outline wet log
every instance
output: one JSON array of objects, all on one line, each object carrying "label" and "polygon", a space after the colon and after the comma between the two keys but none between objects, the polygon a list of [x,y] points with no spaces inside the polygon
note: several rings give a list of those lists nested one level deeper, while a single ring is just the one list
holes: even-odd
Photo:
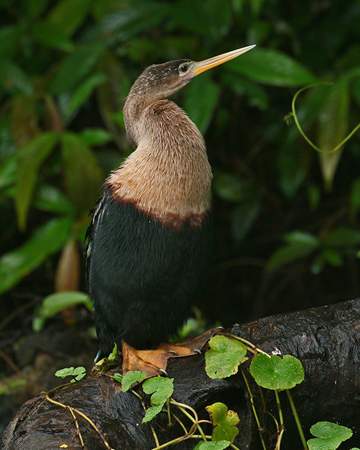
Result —
[{"label": "wet log", "polygon": [[[360,299],[339,304],[292,313],[264,318],[248,324],[234,326],[231,332],[251,342],[268,353],[279,350],[283,355],[290,354],[300,359],[305,369],[305,381],[291,390],[306,438],[310,438],[309,427],[317,422],[325,420],[338,423],[353,429],[354,435],[346,444],[346,448],[360,447]],[[24,404],[6,430],[2,438],[2,449],[7,450],[49,450],[62,448],[73,449],[104,450],[107,442],[111,448],[118,450],[145,450],[155,448],[154,436],[149,424],[142,424],[144,412],[140,399],[130,392],[122,393],[120,384],[113,380],[112,375],[117,370],[94,376],[57,390],[51,397],[59,403],[73,407],[88,417],[98,430],[76,412],[72,414],[69,409],[49,402],[43,393]],[[236,446],[242,450],[257,450],[262,448],[259,437],[259,430],[253,415],[249,394],[241,372],[224,380],[213,380],[207,377],[204,368],[204,355],[170,360],[167,376],[174,378],[174,399],[195,409],[201,419],[209,418],[204,406],[221,401],[240,416],[239,433],[235,441]],[[269,448],[274,444],[276,431],[271,414],[278,416],[274,392],[263,390],[267,410],[263,409],[259,390],[247,372],[262,428],[262,434]],[[291,412],[286,394],[282,392],[280,396],[286,427],[281,448],[295,450],[303,448]],[[167,430],[167,414],[161,413],[153,426],[161,444],[185,434],[177,423]],[[193,449],[198,441],[189,438],[176,445],[177,450]],[[182,414],[173,410],[189,429],[191,424]],[[211,433],[211,427],[205,424],[204,433]]]}]

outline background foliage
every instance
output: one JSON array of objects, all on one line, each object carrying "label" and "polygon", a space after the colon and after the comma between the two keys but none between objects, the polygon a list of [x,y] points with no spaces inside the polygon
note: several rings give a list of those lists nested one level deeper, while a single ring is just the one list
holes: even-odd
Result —
[{"label": "background foliage", "polygon": [[284,120],[290,111],[292,98],[298,89],[310,83],[332,81],[332,85],[312,88],[302,93],[297,102],[299,119],[306,133],[325,151],[332,150],[360,121],[360,4],[358,0],[328,2],[313,0],[286,2],[275,0],[58,0],[2,0],[0,20],[0,239],[2,254],[0,261],[0,285],[2,318],[0,332],[17,338],[29,324],[29,316],[35,312],[43,297],[56,291],[85,290],[84,276],[83,239],[89,221],[88,212],[94,205],[105,177],[132,150],[125,136],[122,115],[123,102],[133,81],[150,64],[187,57],[198,60],[254,43],[258,46],[239,58],[196,78],[174,98],[186,111],[205,135],[209,156],[214,172],[214,214],[217,237],[217,261],[199,305],[209,321],[219,320],[226,326],[269,314],[336,302],[358,296],[360,287],[358,250],[360,239],[358,228],[360,201],[360,141],[358,132],[339,152],[318,154],[303,140],[294,124]]}]

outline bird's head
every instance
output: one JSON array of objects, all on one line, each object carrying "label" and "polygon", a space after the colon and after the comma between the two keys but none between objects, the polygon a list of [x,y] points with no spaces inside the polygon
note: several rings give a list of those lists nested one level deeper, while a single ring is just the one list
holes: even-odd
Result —
[{"label": "bird's head", "polygon": [[161,64],[152,65],[147,68],[143,72],[133,85],[129,95],[142,95],[152,96],[157,100],[164,99],[176,92],[188,83],[192,79],[201,73],[235,58],[256,46],[253,45],[232,51],[198,62],[192,61],[188,59],[184,59],[172,61]]}]

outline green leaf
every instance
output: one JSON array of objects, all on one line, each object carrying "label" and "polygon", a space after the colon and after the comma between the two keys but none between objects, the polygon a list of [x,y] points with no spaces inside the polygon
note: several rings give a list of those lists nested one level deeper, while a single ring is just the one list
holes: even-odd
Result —
[{"label": "green leaf", "polygon": [[223,441],[216,441],[218,442],[210,441],[205,442],[203,441],[198,443],[194,448],[194,450],[223,450],[229,447],[230,446],[230,442],[226,440],[221,440]]},{"label": "green leaf", "polygon": [[43,21],[34,25],[32,30],[34,38],[39,42],[54,48],[64,51],[68,52],[73,50],[74,45],[70,39],[58,25],[47,21]]},{"label": "green leaf", "polygon": [[66,188],[69,198],[79,214],[85,214],[92,208],[99,195],[101,185],[103,181],[103,176],[102,171],[95,156],[88,146],[84,143],[82,139],[74,133],[67,132],[62,135],[62,154],[64,163]]},{"label": "green leaf", "polygon": [[360,209],[360,178],[357,178],[352,184],[351,188],[350,199],[350,208],[349,215],[352,220],[354,220],[357,214]]},{"label": "green leaf", "polygon": [[[199,2],[191,0],[179,0],[171,10],[171,21],[179,28],[190,32],[196,35],[201,35],[214,40],[220,40],[222,36],[226,35],[231,24],[232,18],[232,14],[230,2],[226,2],[215,0],[208,0]],[[190,10],[192,14],[188,14]]]},{"label": "green leaf", "polygon": [[115,374],[114,375],[114,379],[121,384],[123,383],[123,378],[124,378],[122,374],[118,373],[117,373]]},{"label": "green leaf", "polygon": [[310,450],[336,450],[342,442],[346,441],[352,437],[353,433],[349,428],[336,424],[330,422],[322,421],[324,422],[319,422],[312,426],[310,429],[311,434],[317,438],[306,441]]},{"label": "green leaf", "polygon": [[67,35],[73,34],[80,26],[84,20],[87,13],[92,2],[92,0],[64,0],[57,2],[49,14],[48,17],[49,22],[55,25],[60,29]]},{"label": "green leaf", "polygon": [[16,173],[17,167],[16,158],[17,160],[16,154],[12,154],[8,159],[6,159],[4,163],[0,165],[0,189],[2,189],[10,186],[16,183]]},{"label": "green leaf", "polygon": [[17,387],[26,385],[28,382],[27,380],[21,379],[10,381],[5,378],[6,379],[3,379],[4,386],[0,386],[0,396],[7,393],[8,392],[12,389]]},{"label": "green leaf", "polygon": [[71,376],[75,377],[75,380],[72,380],[72,382],[76,381],[80,381],[86,374],[86,370],[85,368],[80,366],[80,367],[73,368],[75,367],[66,368],[58,370],[55,374],[55,376],[59,377],[64,378],[67,376]]},{"label": "green leaf", "polygon": [[78,83],[93,70],[94,67],[98,62],[105,47],[104,41],[95,41],[90,43],[80,45],[69,55],[61,62],[55,77],[50,87],[51,92],[56,95],[66,92],[68,92],[75,88]]},{"label": "green leaf", "polygon": [[108,359],[110,361],[115,361],[117,355],[118,349],[118,347],[116,343],[114,343],[114,346],[112,352],[109,354]]},{"label": "green leaf", "polygon": [[360,244],[360,232],[356,230],[352,229],[348,227],[339,227],[323,237],[322,241],[323,245],[331,247],[342,247],[342,246],[346,247],[355,246]]},{"label": "green leaf", "polygon": [[222,172],[216,172],[214,177],[213,188],[215,193],[225,200],[236,203],[240,202],[242,200],[246,199],[249,193],[249,187],[247,183],[235,176],[231,174]]},{"label": "green leaf", "polygon": [[229,62],[226,67],[230,70],[245,76],[255,81],[266,84],[285,87],[294,87],[309,84],[316,82],[316,78],[301,64],[290,57],[276,50],[256,48]]},{"label": "green leaf", "polygon": [[74,209],[72,205],[62,192],[57,188],[53,186],[46,184],[42,184],[39,188],[35,193],[33,203],[35,207],[41,210],[60,214],[63,213],[73,215],[74,213]]},{"label": "green leaf", "polygon": [[278,269],[284,265],[307,256],[311,254],[320,247],[320,241],[314,236],[309,233],[298,231],[290,233],[284,238],[290,243],[287,245],[282,247],[275,251],[266,264],[266,270],[270,271]]},{"label": "green leaf", "polygon": [[277,355],[273,355],[270,357],[264,354],[257,354],[253,359],[250,367],[250,371],[257,384],[267,389],[276,390],[290,389],[304,380],[304,370],[300,361],[296,358],[290,355],[286,355],[282,358]]},{"label": "green leaf", "polygon": [[77,305],[82,304],[86,306],[92,312],[92,303],[88,295],[82,292],[74,291],[62,291],[49,295],[45,297],[39,311],[40,316],[38,320],[33,323],[33,329],[38,332],[42,329],[45,322],[48,318],[52,317],[67,308]]},{"label": "green leaf", "polygon": [[133,383],[135,383],[140,382],[144,380],[146,376],[146,372],[136,371],[129,371],[123,376],[122,381],[122,390],[123,392],[127,392],[131,387]]},{"label": "green leaf", "polygon": [[349,106],[350,100],[348,79],[344,77],[331,86],[325,102],[319,114],[318,119],[319,124],[318,129],[318,134],[317,145],[322,151],[319,156],[322,173],[326,190],[330,191],[335,173],[342,154],[342,147],[335,152],[331,152],[346,136],[348,128],[348,122]]},{"label": "green leaf", "polygon": [[31,82],[26,73],[17,65],[12,62],[2,59],[0,67],[0,85],[6,90],[11,92],[15,91],[16,92],[18,91],[26,95],[33,95],[33,87]]},{"label": "green leaf", "polygon": [[165,18],[171,6],[163,2],[159,2],[148,0],[142,1],[133,2],[129,8],[118,9],[116,12],[106,16],[101,24],[101,30],[105,35],[110,35],[115,39],[119,41],[126,41],[145,30],[153,30]]},{"label": "green leaf", "polygon": [[189,116],[194,122],[202,133],[204,134],[210,122],[214,112],[218,98],[220,89],[218,85],[211,81],[210,77],[206,74],[202,74],[202,76],[194,79],[187,88],[184,106],[185,111],[187,112]]},{"label": "green leaf", "polygon": [[50,221],[41,227],[37,229],[24,245],[13,251],[6,254],[0,258],[0,293],[5,292],[17,284],[20,280],[37,267],[50,255],[61,249],[68,239],[71,230],[72,222],[71,218],[67,218],[55,219]]},{"label": "green leaf", "polygon": [[113,139],[112,138],[111,134],[104,129],[100,128],[86,128],[81,131],[81,132],[79,136],[84,143],[90,146],[101,145],[109,142]]},{"label": "green leaf", "polygon": [[230,410],[230,412],[225,404],[218,402],[206,407],[206,409],[210,415],[213,426],[215,427],[212,436],[212,441],[222,441],[226,440],[233,444],[235,438],[239,432],[237,425],[240,420],[236,412]]},{"label": "green leaf", "polygon": [[251,229],[252,226],[259,214],[261,205],[257,197],[255,195],[253,198],[246,201],[242,204],[236,207],[232,212],[232,233],[234,240],[238,243],[244,238]]},{"label": "green leaf", "polygon": [[96,73],[90,75],[87,79],[83,81],[80,85],[75,91],[70,100],[67,106],[66,113],[66,118],[68,119],[72,117],[78,110],[81,106],[90,96],[95,88],[99,85],[105,82],[107,78],[104,74],[100,73]]},{"label": "green leaf", "polygon": [[[2,26],[0,29],[0,55],[3,57],[1,58],[8,57],[12,59],[16,50],[17,43],[23,32],[22,26],[19,24],[15,26],[15,25]],[[2,63],[3,65],[3,60]]]},{"label": "green leaf", "polygon": [[278,183],[281,190],[288,200],[293,199],[302,184],[307,173],[307,167],[301,154],[302,149],[297,145],[292,142],[290,144],[286,143],[282,146],[277,154],[277,159],[276,164],[278,175]]},{"label": "green leaf", "polygon": [[46,7],[49,2],[49,0],[26,0],[23,2],[28,13],[31,18],[36,18],[44,11]]},{"label": "green leaf", "polygon": [[44,160],[48,157],[58,140],[58,136],[56,133],[49,132],[38,135],[18,150],[17,169],[17,182],[15,196],[15,204],[17,212],[19,225],[21,229],[25,228],[26,219],[29,208],[39,169]]},{"label": "green leaf", "polygon": [[237,340],[229,338],[225,336],[219,335],[211,338],[209,342],[210,350],[206,352],[205,358],[206,364],[206,373],[211,378],[225,378],[237,373],[239,364],[244,362],[249,358],[245,357],[247,350],[246,346]]},{"label": "green leaf", "polygon": [[324,260],[334,266],[338,267],[343,265],[343,259],[341,254],[337,251],[333,249],[325,249],[323,250],[322,250],[321,254]]},{"label": "green leaf", "polygon": [[296,244],[307,246],[314,248],[318,248],[320,240],[312,234],[310,233],[299,230],[297,230],[287,234],[284,239],[288,243],[294,245],[298,245]]},{"label": "green leaf", "polygon": [[151,407],[147,409],[145,416],[143,419],[142,423],[148,422],[154,418],[162,409],[164,405],[171,396],[173,392],[174,388],[173,383],[173,379],[165,378],[158,376],[146,380],[143,384],[143,389],[146,394],[152,394],[150,398],[151,403]]}]

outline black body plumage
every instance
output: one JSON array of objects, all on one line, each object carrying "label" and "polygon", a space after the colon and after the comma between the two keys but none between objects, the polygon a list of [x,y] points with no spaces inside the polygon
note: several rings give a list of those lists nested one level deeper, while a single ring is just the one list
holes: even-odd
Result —
[{"label": "black body plumage", "polygon": [[130,203],[112,199],[110,188],[106,186],[103,194],[93,214],[93,221],[88,233],[89,237],[88,279],[90,296],[94,304],[95,323],[100,346],[101,357],[110,353],[115,341],[120,348],[121,339],[137,349],[149,348],[166,341],[169,335],[175,333],[189,315],[191,306],[212,255],[212,241],[211,220],[207,217],[200,226],[193,226],[187,221],[176,227],[162,224],[157,220],[139,211]]}]

